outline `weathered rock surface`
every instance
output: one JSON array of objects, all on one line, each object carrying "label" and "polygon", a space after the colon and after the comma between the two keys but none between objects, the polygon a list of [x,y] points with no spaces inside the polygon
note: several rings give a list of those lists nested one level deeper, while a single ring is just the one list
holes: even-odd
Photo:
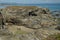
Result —
[{"label": "weathered rock surface", "polygon": [[15,6],[17,7],[8,7],[3,10],[4,13],[3,14],[5,19],[7,23],[11,23],[17,25],[24,26],[29,28],[38,29],[42,27],[46,27],[44,28],[48,27],[48,28],[53,26],[54,25],[55,25],[54,28],[56,25],[55,26],[56,23],[53,18],[50,14],[48,10],[49,9],[35,7],[34,6],[32,7],[21,7]]},{"label": "weathered rock surface", "polygon": [[[35,6],[11,6],[11,7],[6,7],[5,9],[2,9],[1,13],[2,13],[2,15],[4,20],[3,21],[5,25],[4,26],[5,29],[4,30],[7,30],[7,32],[3,34],[6,34],[6,35],[4,35],[0,37],[1,40],[42,40],[50,35],[55,33],[59,33],[60,31],[59,31],[55,29],[57,27],[57,21],[54,19],[54,17],[50,14],[50,11],[47,8],[39,8],[39,7],[35,7]],[[6,33],[8,32],[8,35]],[[3,29],[1,29],[2,31]],[[3,24],[2,25],[3,25]],[[3,33],[3,32],[2,33]],[[0,34],[1,35],[1,34]],[[7,36],[6,36],[7,35]],[[12,35],[12,36],[11,36]]]},{"label": "weathered rock surface", "polygon": [[50,13],[54,16],[52,17],[59,18],[60,18],[60,11],[53,11]]}]

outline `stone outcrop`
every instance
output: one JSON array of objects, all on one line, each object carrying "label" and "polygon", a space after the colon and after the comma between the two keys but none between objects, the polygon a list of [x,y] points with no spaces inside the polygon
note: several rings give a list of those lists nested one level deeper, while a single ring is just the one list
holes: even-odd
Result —
[{"label": "stone outcrop", "polygon": [[[50,11],[46,8],[41,8],[33,6],[9,6],[11,7],[7,7],[3,9],[2,10],[1,12],[3,16],[4,21],[3,19],[3,21],[5,25],[5,27],[4,28],[9,31],[6,31],[10,33],[7,33],[13,36],[11,38],[9,35],[7,36],[8,37],[2,36],[0,39],[5,40],[1,38],[5,38],[6,40],[10,39],[11,40],[16,40],[14,39],[19,40],[42,40],[50,35],[55,33],[59,33],[60,31],[59,31],[55,29],[57,26],[57,22],[54,18],[50,13]],[[3,30],[3,29],[2,28],[2,30]]]},{"label": "stone outcrop", "polygon": [[[3,13],[4,17],[7,23],[10,23],[14,25],[20,25],[20,26],[24,26],[29,28],[33,28],[33,29],[39,29],[43,27],[47,28],[47,27],[49,28],[49,27],[52,27],[53,25],[55,25],[54,27],[57,26],[55,25],[57,23],[54,21],[53,17],[50,15],[49,10],[45,8],[38,8],[38,7],[35,7],[33,6],[33,7],[18,7],[17,5],[16,7],[7,7],[7,8],[5,8],[5,10],[3,10],[4,13]],[[5,11],[5,12],[4,11]]]}]

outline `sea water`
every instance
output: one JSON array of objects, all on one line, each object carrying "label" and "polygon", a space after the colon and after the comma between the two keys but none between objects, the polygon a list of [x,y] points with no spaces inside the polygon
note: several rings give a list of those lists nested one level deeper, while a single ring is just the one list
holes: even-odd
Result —
[{"label": "sea water", "polygon": [[[59,10],[60,12],[60,4],[22,4],[24,5],[20,4],[16,4],[18,5],[13,4],[11,5],[7,5],[10,6],[36,6],[44,8],[47,8],[51,10],[56,10],[54,11]],[[4,8],[8,6],[3,5],[5,6],[1,6],[0,4],[0,8]]]}]

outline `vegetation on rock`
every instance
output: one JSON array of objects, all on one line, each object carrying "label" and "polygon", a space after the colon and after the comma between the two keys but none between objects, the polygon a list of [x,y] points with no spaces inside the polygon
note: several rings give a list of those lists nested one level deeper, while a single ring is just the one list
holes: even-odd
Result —
[{"label": "vegetation on rock", "polygon": [[56,33],[58,34],[54,34],[49,36],[45,39],[43,40],[60,40],[60,33]]}]

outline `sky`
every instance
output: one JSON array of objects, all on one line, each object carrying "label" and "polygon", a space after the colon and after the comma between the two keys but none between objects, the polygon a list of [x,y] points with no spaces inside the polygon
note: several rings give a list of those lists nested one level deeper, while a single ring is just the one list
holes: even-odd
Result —
[{"label": "sky", "polygon": [[6,3],[4,2],[9,3],[19,3],[30,4],[35,4],[46,3],[60,3],[60,0],[0,0],[0,3]]}]

